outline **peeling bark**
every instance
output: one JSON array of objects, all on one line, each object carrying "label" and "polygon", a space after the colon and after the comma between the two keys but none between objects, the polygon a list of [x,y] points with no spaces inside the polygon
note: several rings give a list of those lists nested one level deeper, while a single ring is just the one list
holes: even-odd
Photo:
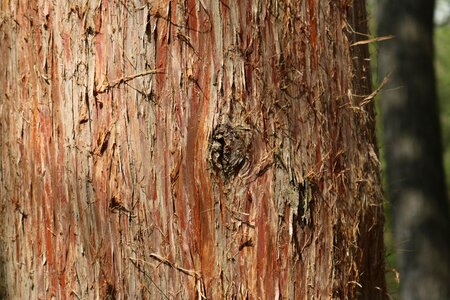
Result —
[{"label": "peeling bark", "polygon": [[29,298],[232,299],[306,299],[385,298],[382,230],[383,226],[378,161],[374,135],[372,104],[366,99],[370,92],[370,77],[366,44],[352,46],[366,29],[364,1],[206,1],[52,1],[15,1],[2,2],[1,35],[1,140],[2,278],[6,285],[2,293],[9,298]]}]

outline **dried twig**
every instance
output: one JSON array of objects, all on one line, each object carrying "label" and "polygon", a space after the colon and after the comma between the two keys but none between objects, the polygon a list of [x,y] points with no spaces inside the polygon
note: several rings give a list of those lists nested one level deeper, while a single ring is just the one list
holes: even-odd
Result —
[{"label": "dried twig", "polygon": [[106,78],[100,86],[96,88],[96,94],[101,94],[107,92],[111,89],[114,88],[123,83],[126,83],[136,78],[152,74],[163,74],[162,69],[152,69],[154,70],[150,70],[136,74],[131,75],[120,78],[115,80],[110,83]]},{"label": "dried twig", "polygon": [[390,74],[388,74],[383,80],[380,85],[376,88],[376,90],[371,93],[371,94],[367,96],[361,101],[360,105],[361,107],[363,106],[372,100],[383,88],[387,83],[389,79]]},{"label": "dried twig", "polygon": [[378,37],[366,40],[362,40],[354,43],[349,46],[351,47],[359,45],[367,44],[375,42],[378,42],[391,39],[395,37],[393,35],[389,35],[389,36]]},{"label": "dried twig", "polygon": [[158,290],[166,299],[170,299],[164,292],[154,281],[147,273],[142,270],[138,264],[138,261],[143,261],[141,262],[149,263],[142,260],[136,259],[129,257],[130,260],[133,264],[138,270],[139,271],[145,275],[150,281]]},{"label": "dried twig", "polygon": [[179,271],[189,276],[191,276],[197,279],[198,279],[201,277],[199,273],[195,271],[186,269],[179,266],[175,263],[168,260],[168,259],[161,256],[155,253],[151,253],[149,256],[154,259],[162,263]]}]

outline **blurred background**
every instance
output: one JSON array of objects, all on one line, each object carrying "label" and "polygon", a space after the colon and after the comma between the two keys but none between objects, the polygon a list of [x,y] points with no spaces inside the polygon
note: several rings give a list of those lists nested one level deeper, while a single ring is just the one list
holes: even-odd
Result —
[{"label": "blurred background", "polygon": [[450,0],[438,0],[435,11],[435,35],[434,39],[436,48],[435,67],[437,75],[437,89],[440,105],[440,116],[443,135],[444,157],[444,163],[445,167],[448,193],[450,196],[450,114],[450,103],[448,100],[450,97]]},{"label": "blurred background", "polygon": [[[439,104],[439,111],[442,134],[442,139],[444,166],[446,175],[447,195],[450,200],[450,101],[447,100],[450,98],[450,0],[436,0],[434,14],[434,40],[435,52],[434,63],[437,81],[436,87]],[[386,273],[389,295],[391,299],[400,299],[399,292],[399,283],[401,277],[398,270],[396,257],[401,246],[395,244],[393,233],[392,214],[390,202],[386,198],[385,205],[386,218],[385,229],[386,259]],[[377,24],[379,16],[380,5],[378,0],[368,0],[369,22],[371,37],[376,37],[378,29]],[[371,54],[373,86],[375,90],[378,86],[383,78],[378,78],[377,73],[378,68],[377,63],[378,48],[380,44],[370,43]],[[377,108],[378,140],[380,151],[383,158],[383,143],[380,112],[380,96],[378,96],[376,103]],[[385,160],[382,161],[384,190],[386,190],[387,180],[385,174],[386,167]]]}]

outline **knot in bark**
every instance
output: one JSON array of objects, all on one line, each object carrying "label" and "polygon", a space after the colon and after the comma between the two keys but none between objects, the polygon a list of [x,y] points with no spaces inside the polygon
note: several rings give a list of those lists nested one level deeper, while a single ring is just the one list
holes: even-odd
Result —
[{"label": "knot in bark", "polygon": [[245,134],[245,129],[241,129],[235,128],[227,124],[219,124],[213,131],[210,140],[210,145],[209,149],[210,153],[210,162],[214,169],[223,176],[225,180],[237,175],[244,165],[247,159],[248,140]]}]

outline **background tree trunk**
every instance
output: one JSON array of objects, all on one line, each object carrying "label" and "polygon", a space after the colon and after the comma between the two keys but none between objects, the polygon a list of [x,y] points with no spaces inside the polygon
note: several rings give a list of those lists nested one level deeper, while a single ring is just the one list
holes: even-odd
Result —
[{"label": "background tree trunk", "polygon": [[380,7],[379,36],[394,35],[394,39],[381,43],[378,63],[380,78],[389,77],[389,83],[382,95],[381,105],[383,118],[383,129],[385,153],[387,166],[388,192],[393,210],[394,235],[396,243],[400,275],[400,287],[401,299],[450,299],[450,221],[442,157],[442,150],[434,68],[433,21],[434,1],[422,0],[387,0]]},{"label": "background tree trunk", "polygon": [[1,28],[1,140],[2,276],[4,297],[29,299],[39,297],[183,299],[203,298],[296,299],[385,298],[382,206],[373,120],[367,47],[351,44],[367,37],[357,32],[366,32],[364,1],[228,1],[39,1],[2,1]]}]

